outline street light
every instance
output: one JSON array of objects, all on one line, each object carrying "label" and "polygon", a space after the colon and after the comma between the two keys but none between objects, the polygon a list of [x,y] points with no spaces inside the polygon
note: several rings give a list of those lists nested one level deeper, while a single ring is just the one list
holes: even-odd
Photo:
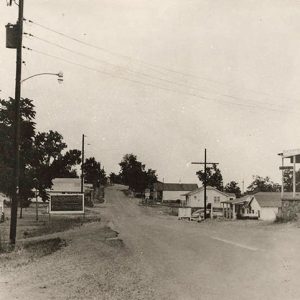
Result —
[{"label": "street light", "polygon": [[61,72],[57,73],[45,72],[32,75],[22,80],[21,79],[21,83],[22,83],[34,77],[45,75],[50,75],[57,76],[58,78],[58,83],[62,83],[63,81],[63,72],[59,71]]}]

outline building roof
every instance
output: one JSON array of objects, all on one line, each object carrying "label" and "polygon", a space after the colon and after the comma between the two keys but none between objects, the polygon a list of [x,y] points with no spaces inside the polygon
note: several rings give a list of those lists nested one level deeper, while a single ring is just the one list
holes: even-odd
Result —
[{"label": "building roof", "polygon": [[79,178],[54,178],[52,181],[53,184],[51,188],[51,191],[60,192],[80,192],[81,190],[81,179]]},{"label": "building roof", "polygon": [[236,196],[234,193],[230,193],[226,192],[227,195],[231,197],[236,197]]},{"label": "building roof", "polygon": [[[213,190],[217,191],[217,192],[222,194],[228,197],[232,197],[234,196],[235,198],[235,194],[229,193],[227,193],[220,191],[216,188],[211,186],[207,186],[206,189],[209,190]],[[198,192],[200,192],[204,190],[204,188],[202,185],[201,187],[193,190],[186,194],[184,195],[190,195],[194,194]]]},{"label": "building roof", "polygon": [[257,201],[261,207],[280,207],[281,205],[281,193],[279,192],[259,192],[253,195],[252,195]]},{"label": "building roof", "polygon": [[166,191],[186,191],[188,192],[194,190],[198,188],[198,186],[197,184],[185,183],[158,183],[160,184],[156,185],[157,190]]}]

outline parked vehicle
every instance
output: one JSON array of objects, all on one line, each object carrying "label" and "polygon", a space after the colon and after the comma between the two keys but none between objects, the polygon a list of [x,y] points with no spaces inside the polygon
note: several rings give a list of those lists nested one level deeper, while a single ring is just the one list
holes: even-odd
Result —
[{"label": "parked vehicle", "polygon": [[[193,221],[197,221],[199,222],[203,220],[204,218],[204,209],[199,209],[195,211],[194,211],[191,216],[191,220]],[[206,210],[206,218],[210,218],[210,210]]]}]

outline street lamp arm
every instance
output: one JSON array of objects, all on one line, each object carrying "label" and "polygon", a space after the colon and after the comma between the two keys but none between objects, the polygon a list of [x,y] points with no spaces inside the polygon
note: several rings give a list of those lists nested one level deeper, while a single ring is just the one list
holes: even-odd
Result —
[{"label": "street lamp arm", "polygon": [[22,84],[23,82],[28,80],[34,77],[45,75],[50,75],[59,76],[57,77],[61,78],[63,77],[63,73],[62,72],[56,73],[45,72],[41,73],[35,74],[26,78],[22,80],[21,81]]}]

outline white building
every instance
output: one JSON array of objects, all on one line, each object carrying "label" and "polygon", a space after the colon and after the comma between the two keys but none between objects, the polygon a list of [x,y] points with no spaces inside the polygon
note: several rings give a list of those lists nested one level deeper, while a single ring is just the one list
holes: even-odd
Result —
[{"label": "white building", "polygon": [[254,216],[261,220],[271,221],[275,220],[279,210],[279,207],[281,207],[281,194],[278,192],[260,192],[251,196],[249,200],[248,207],[244,209],[246,210],[244,212],[246,216],[252,217]]},{"label": "white building", "polygon": [[[223,209],[222,202],[227,201],[231,201],[235,199],[236,197],[234,194],[222,192],[213,187],[207,185],[206,190],[206,202],[207,208],[211,208],[212,207],[222,209],[222,207]],[[197,189],[190,192],[185,195],[186,199],[183,203],[184,206],[196,208],[204,208],[204,187],[201,187]]]},{"label": "white building", "polygon": [[164,202],[165,201],[183,201],[185,198],[185,194],[193,190],[198,188],[198,184],[177,183],[166,183],[158,182],[154,184],[154,198],[155,200]]},{"label": "white building", "polygon": [[52,192],[75,192],[80,193],[81,189],[81,179],[79,178],[54,178],[52,181],[51,193]]},{"label": "white building", "polygon": [[259,192],[252,195],[248,195],[233,201],[225,201],[222,203],[225,207],[225,211],[230,210],[230,213],[228,214],[229,218],[250,219],[256,219],[268,221],[273,221],[275,220],[281,206],[281,194],[278,192]]}]

